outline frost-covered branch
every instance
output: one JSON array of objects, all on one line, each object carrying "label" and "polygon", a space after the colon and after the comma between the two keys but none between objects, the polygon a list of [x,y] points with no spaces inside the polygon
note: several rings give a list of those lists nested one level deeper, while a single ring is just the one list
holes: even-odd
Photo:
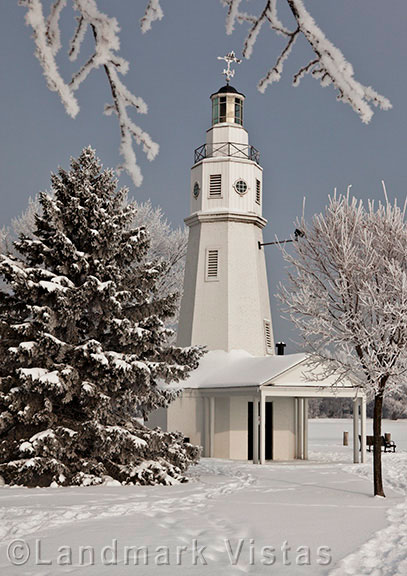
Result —
[{"label": "frost-covered branch", "polygon": [[[58,93],[68,114],[74,118],[78,113],[79,107],[75,93],[93,70],[102,68],[105,72],[114,103],[105,107],[105,114],[115,113],[119,121],[121,141],[120,150],[123,160],[120,167],[128,173],[136,186],[141,186],[142,175],[138,165],[133,144],[141,145],[149,160],[153,160],[158,153],[159,147],[146,132],[139,127],[130,116],[130,110],[135,108],[138,113],[146,114],[148,109],[143,99],[131,93],[120,78],[128,72],[129,63],[119,55],[120,45],[119,33],[120,29],[116,19],[108,16],[100,11],[96,0],[71,0],[72,6],[78,14],[76,27],[68,51],[69,60],[75,61],[79,56],[83,40],[88,29],[92,30],[94,41],[94,51],[88,60],[73,75],[69,81],[65,81],[59,71],[56,61],[56,56],[61,47],[60,32],[60,15],[67,4],[67,0],[54,0],[48,18],[44,15],[43,0],[20,0],[20,4],[26,8],[26,22],[33,30],[33,35],[36,46],[36,55],[42,67],[49,88]],[[150,0],[142,23],[143,32],[151,28],[151,22],[162,18],[163,14],[158,0]]]},{"label": "frost-covered branch", "polygon": [[160,4],[160,0],[149,0],[143,17],[140,22],[141,29],[143,33],[144,33],[150,30],[154,21],[162,19],[164,15]]},{"label": "frost-covered branch", "polygon": [[294,75],[293,85],[297,86],[304,75],[310,73],[314,78],[319,79],[323,87],[333,84],[338,91],[337,99],[349,104],[358,115],[364,123],[368,123],[374,114],[371,104],[384,110],[392,108],[390,101],[370,87],[363,85],[355,79],[352,65],[347,61],[341,51],[327,38],[306,9],[302,0],[280,0],[287,4],[295,20],[295,27],[291,31],[282,24],[277,13],[277,0],[268,0],[260,14],[256,16],[240,11],[241,0],[221,0],[222,4],[227,7],[226,28],[227,34],[231,34],[235,27],[236,22],[249,24],[249,31],[244,43],[243,54],[244,58],[250,58],[258,36],[264,24],[268,22],[269,26],[276,32],[288,38],[287,43],[278,57],[275,64],[259,82],[258,88],[262,93],[272,83],[280,80],[283,70],[283,66],[299,34],[303,34],[315,56]]},{"label": "frost-covered branch", "polygon": [[[71,87],[65,82],[60,73],[55,58],[60,35],[56,33],[57,20],[53,18],[53,31],[51,34],[49,24],[45,18],[43,12],[43,8],[41,0],[20,0],[20,4],[27,8],[25,20],[27,25],[32,27],[36,49],[35,54],[41,65],[49,89],[58,93],[67,113],[73,118],[79,113],[79,107]],[[58,11],[54,9],[54,14],[60,15]]]}]

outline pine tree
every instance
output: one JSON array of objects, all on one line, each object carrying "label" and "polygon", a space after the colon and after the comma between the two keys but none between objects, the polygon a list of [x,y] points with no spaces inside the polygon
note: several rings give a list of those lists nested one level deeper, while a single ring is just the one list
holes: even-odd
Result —
[{"label": "pine tree", "polygon": [[[188,229],[184,227],[174,228],[165,216],[160,206],[153,206],[150,200],[139,202],[133,199],[131,201],[136,208],[134,217],[130,227],[147,227],[149,237],[149,247],[146,257],[151,260],[158,261],[166,261],[166,273],[161,275],[158,281],[159,290],[161,295],[177,292],[181,296],[183,289],[183,282],[188,239]],[[0,228],[0,253],[10,253],[18,256],[18,251],[14,249],[13,242],[22,232],[32,238],[36,227],[36,215],[42,215],[42,208],[40,202],[40,194],[29,198],[27,208],[18,216],[13,218],[9,226]],[[178,322],[180,298],[179,296],[174,318],[170,322],[170,326],[176,326]],[[131,202],[128,198],[125,202]]]},{"label": "pine tree", "polygon": [[0,256],[0,373],[0,472],[6,483],[32,486],[97,484],[112,478],[126,484],[172,483],[184,479],[185,468],[199,457],[199,449],[183,441],[182,435],[147,429],[142,421],[154,408],[167,405],[180,391],[179,383],[198,363],[202,351],[195,347],[183,349],[168,345],[171,332],[164,324],[174,313],[177,295],[161,296],[157,287],[161,275],[165,274],[165,263],[147,262],[148,234],[145,228],[131,229],[136,206],[125,202],[127,190],[116,190],[117,182],[111,170],[103,170],[92,148],[86,148],[77,160],[72,160],[69,172],[62,169],[51,177],[53,196],[42,193],[40,199],[43,214],[36,216],[35,238],[22,234],[15,244],[21,257]]}]

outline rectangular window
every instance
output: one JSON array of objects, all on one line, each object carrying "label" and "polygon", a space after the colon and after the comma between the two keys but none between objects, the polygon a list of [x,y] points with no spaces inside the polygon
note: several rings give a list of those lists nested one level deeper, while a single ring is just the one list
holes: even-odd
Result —
[{"label": "rectangular window", "polygon": [[271,322],[268,320],[264,320],[264,332],[265,338],[266,350],[268,354],[273,354],[273,341],[271,327]]},{"label": "rectangular window", "polygon": [[206,268],[206,280],[218,280],[218,275],[219,269],[218,271],[219,259],[219,249],[207,249]]},{"label": "rectangular window", "polygon": [[260,180],[256,179],[256,203],[261,204],[261,184]]},{"label": "rectangular window", "polygon": [[220,97],[220,106],[219,121],[220,123],[225,122],[226,122],[226,96],[222,96],[224,97]]},{"label": "rectangular window", "polygon": [[212,174],[213,175],[210,175],[209,198],[217,198],[221,197],[222,193],[221,185],[222,181],[221,174]]},{"label": "rectangular window", "polygon": [[215,97],[212,102],[212,123],[213,125],[219,123],[219,97]]},{"label": "rectangular window", "polygon": [[243,123],[243,108],[242,104],[243,104],[242,100],[238,98],[235,98],[235,123],[242,125]]}]

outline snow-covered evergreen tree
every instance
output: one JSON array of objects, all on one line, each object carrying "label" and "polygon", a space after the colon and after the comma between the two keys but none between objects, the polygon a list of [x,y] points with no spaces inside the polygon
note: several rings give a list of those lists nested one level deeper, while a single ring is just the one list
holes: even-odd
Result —
[{"label": "snow-covered evergreen tree", "polygon": [[54,482],[62,485],[99,483],[110,477],[123,483],[171,483],[183,479],[187,466],[199,457],[199,449],[183,441],[182,435],[147,429],[141,422],[153,408],[167,405],[178,393],[181,381],[197,365],[202,351],[195,347],[182,349],[167,344],[172,332],[164,324],[174,313],[177,295],[161,295],[158,286],[160,277],[165,273],[165,264],[147,261],[148,236],[144,228],[133,229],[130,225],[135,216],[136,205],[124,203],[126,189],[116,190],[117,183],[111,170],[103,170],[92,149],[86,148],[77,160],[72,160],[70,171],[59,170],[52,178],[53,196],[41,193],[42,215],[36,217],[35,238],[22,234],[15,245],[21,256],[0,255],[0,273],[7,284],[0,291],[0,472],[7,483],[45,486]]},{"label": "snow-covered evergreen tree", "polygon": [[[180,299],[183,289],[183,282],[188,239],[188,231],[186,227],[173,228],[163,213],[161,206],[154,207],[149,200],[142,202],[131,200],[135,208],[134,214],[131,226],[135,228],[140,227],[146,228],[149,238],[149,244],[147,254],[148,259],[154,261],[165,262],[166,272],[157,279],[160,295],[169,295],[176,292],[180,295],[176,304],[174,316],[171,320],[171,324],[175,327],[178,322]],[[13,218],[9,226],[0,229],[0,253],[11,253],[17,256],[18,252],[12,242],[17,239],[21,233],[33,238],[36,227],[36,214],[42,215],[42,209],[39,193],[34,197],[30,197],[26,208],[20,216]],[[127,197],[123,202],[123,207],[131,201]]]}]

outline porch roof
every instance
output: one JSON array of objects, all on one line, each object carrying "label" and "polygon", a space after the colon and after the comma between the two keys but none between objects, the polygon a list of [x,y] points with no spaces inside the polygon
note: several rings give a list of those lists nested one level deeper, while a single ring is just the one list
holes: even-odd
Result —
[{"label": "porch roof", "polygon": [[[218,350],[208,352],[201,360],[199,367],[193,371],[184,383],[184,388],[191,389],[204,389],[208,388],[215,389],[249,387],[258,387],[266,384],[286,386],[305,387],[310,386],[310,382],[301,375],[306,363],[306,354],[300,353],[280,356],[276,355],[272,356],[256,357],[242,350],[235,350],[228,353],[224,351]],[[322,382],[315,383],[319,388],[332,386],[332,381]],[[286,377],[282,378],[283,374],[292,373],[288,381]],[[279,380],[282,380],[280,385]]]}]

